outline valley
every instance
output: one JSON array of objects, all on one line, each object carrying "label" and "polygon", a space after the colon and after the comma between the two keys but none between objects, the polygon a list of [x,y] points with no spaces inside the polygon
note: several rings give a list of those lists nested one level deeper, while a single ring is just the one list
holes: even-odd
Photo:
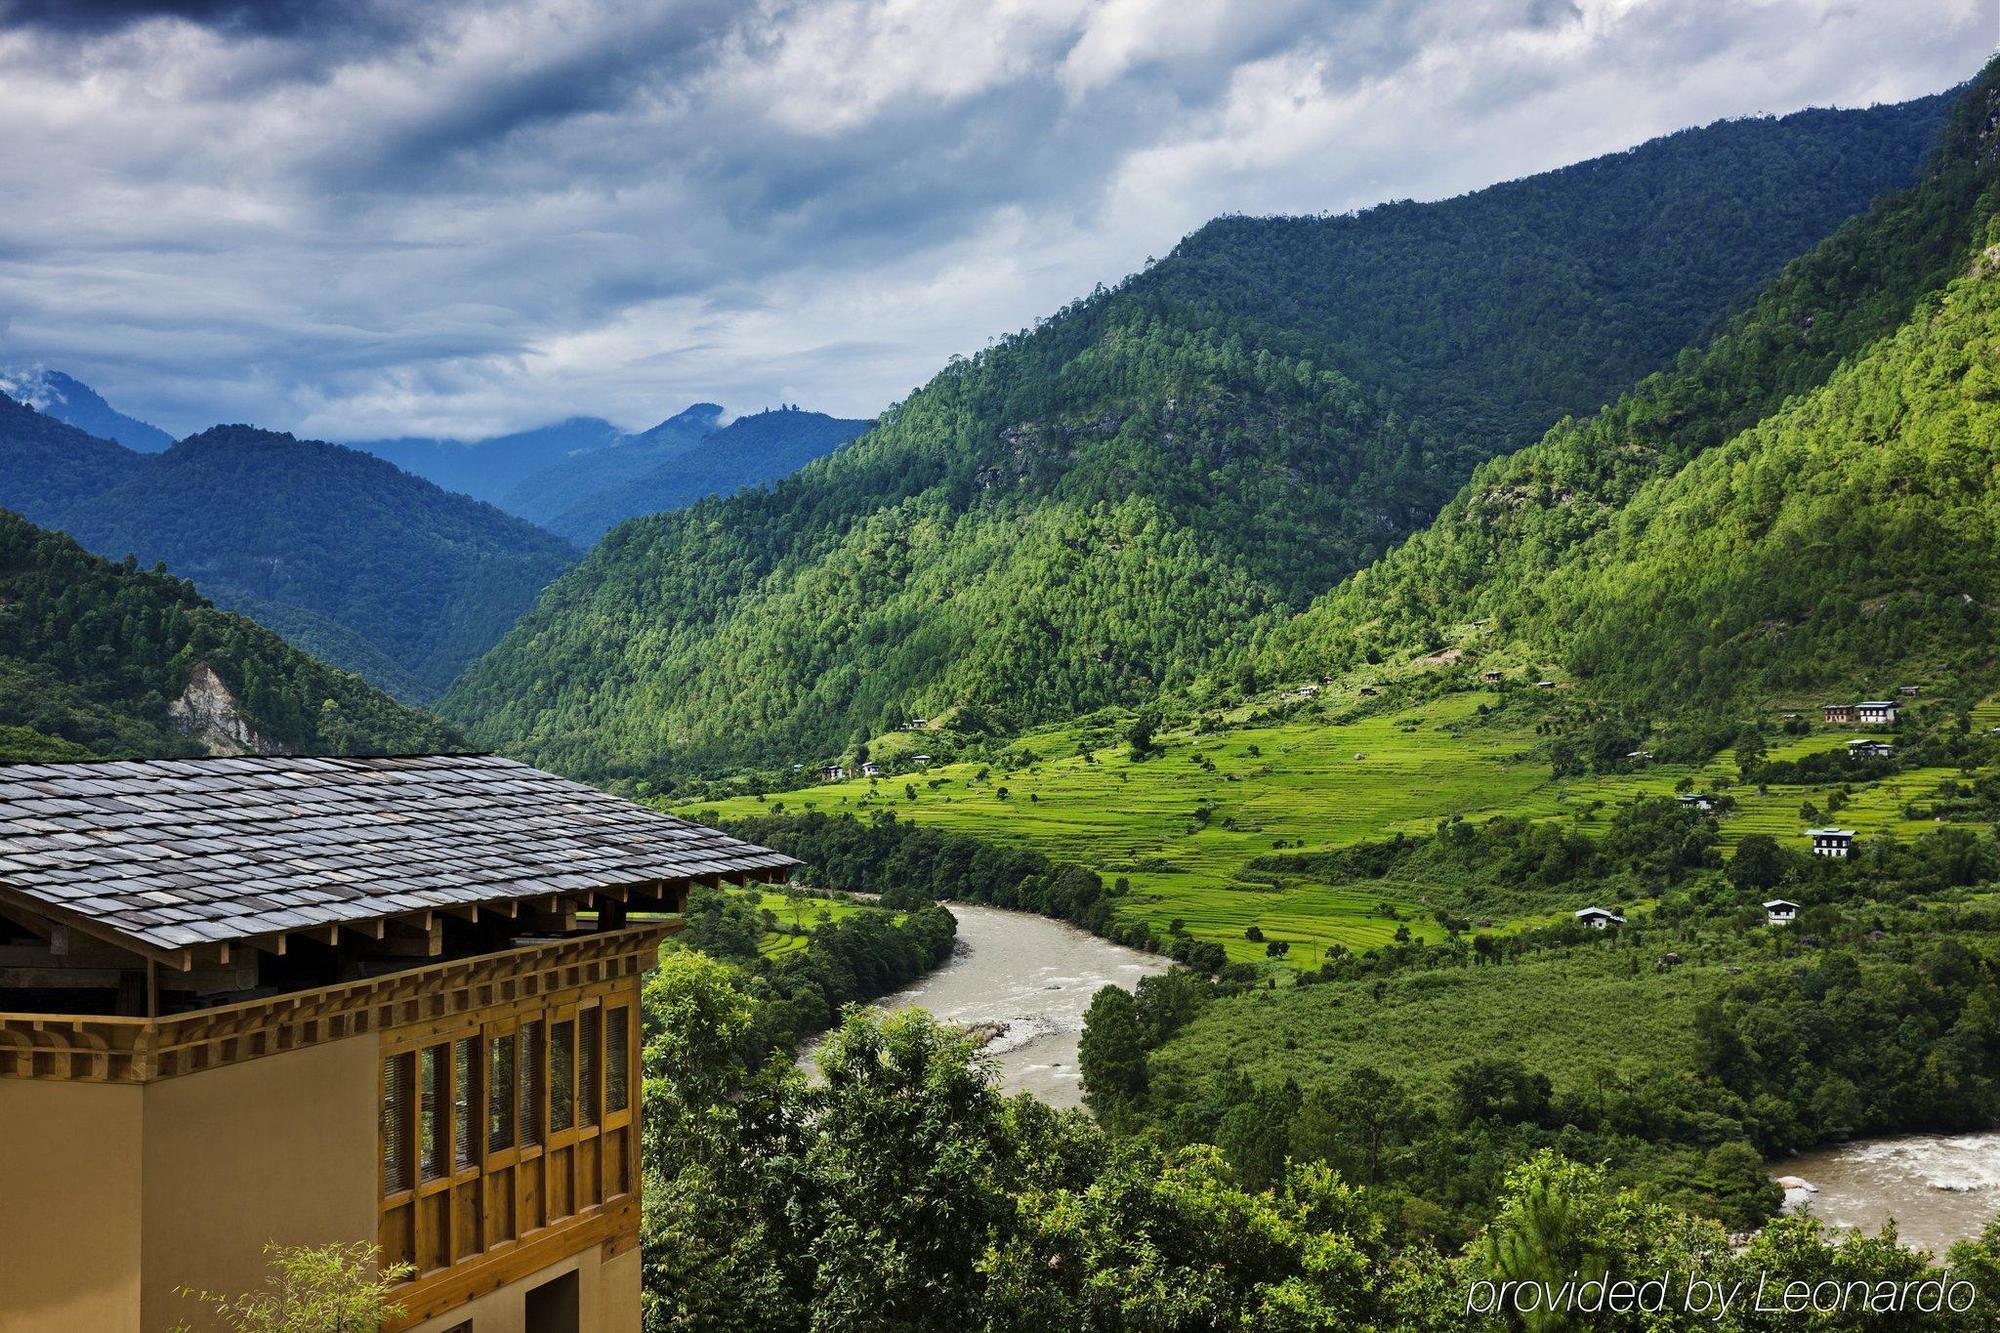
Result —
[{"label": "valley", "polygon": [[[1715,819],[1719,847],[1731,851],[1746,834],[1766,834],[1789,846],[1803,846],[1801,803],[1841,789],[1839,820],[1865,838],[1915,839],[1939,825],[1925,810],[1942,784],[1994,777],[1992,762],[1968,776],[1955,765],[1924,765],[1858,781],[1748,787],[1726,751],[1696,763],[1645,763],[1629,772],[1555,777],[1539,727],[1557,706],[1522,688],[1501,692],[1466,686],[1425,701],[1337,700],[1331,686],[1321,698],[1274,709],[1257,703],[1214,714],[1205,725],[1158,732],[1158,752],[1136,761],[1122,738],[1131,716],[1025,733],[992,757],[916,766],[907,756],[939,746],[923,733],[893,733],[871,746],[884,775],[678,805],[691,818],[722,821],[814,811],[898,820],[1030,847],[1130,884],[1117,910],[1166,936],[1177,920],[1191,936],[1221,944],[1233,961],[1265,964],[1272,940],[1292,946],[1282,960],[1288,970],[1316,968],[1331,945],[1358,951],[1390,944],[1399,930],[1433,944],[1446,938],[1435,912],[1467,910],[1453,886],[1363,881],[1330,883],[1271,866],[1271,860],[1395,838],[1430,836],[1442,820],[1505,817],[1555,821],[1600,836],[1619,803],[1689,791],[1727,794],[1732,806]],[[1520,894],[1488,920],[1495,929],[1547,925],[1590,903],[1577,890]],[[1815,726],[1807,735],[1775,737],[1767,755],[1773,762],[1843,749],[1852,732]],[[1981,719],[2000,711],[1990,700],[1974,713]]]}]

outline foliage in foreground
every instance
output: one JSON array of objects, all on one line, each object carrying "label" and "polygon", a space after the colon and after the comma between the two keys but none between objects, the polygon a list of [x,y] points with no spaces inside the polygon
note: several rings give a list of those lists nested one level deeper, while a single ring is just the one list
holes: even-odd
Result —
[{"label": "foliage in foreground", "polygon": [[[1508,1173],[1484,1231],[1461,1252],[1392,1240],[1354,1187],[1324,1165],[1299,1168],[1275,1189],[1248,1188],[1225,1154],[1204,1146],[1164,1153],[1139,1141],[1115,1142],[1085,1116],[999,1095],[968,1039],[915,1010],[888,1018],[852,1013],[823,1051],[814,1083],[782,1062],[753,1073],[738,1054],[754,1026],[754,1003],[728,965],[693,953],[671,954],[647,988],[645,1293],[647,1330],[873,1333],[944,1329],[1027,1330],[1439,1330],[1472,1327],[1771,1330],[1800,1328],[1796,1316],[1760,1313],[1741,1300],[1722,1317],[1670,1307],[1656,1315],[1477,1318],[1493,1285],[1598,1276],[1664,1279],[1677,1298],[1692,1277],[1748,1293],[1758,1276],[1894,1284],[1933,1276],[1925,1260],[1887,1239],[1828,1242],[1808,1219],[1783,1219],[1735,1253],[1721,1227],[1611,1186],[1601,1168],[1545,1150]],[[1950,1255],[1951,1271],[1981,1288],[1972,1311],[1929,1319],[1924,1327],[1969,1333],[2000,1327],[2000,1224]],[[1907,1314],[1850,1320],[1845,1328],[1907,1328]]]},{"label": "foliage in foreground", "polygon": [[[390,1299],[390,1290],[413,1275],[409,1264],[377,1269],[378,1252],[372,1244],[359,1243],[313,1247],[265,1246],[270,1271],[263,1290],[232,1296],[181,1289],[181,1295],[206,1307],[223,1327],[234,1333],[374,1333],[387,1321],[401,1317],[406,1311]],[[191,1326],[182,1324],[179,1333],[187,1333]]]}]

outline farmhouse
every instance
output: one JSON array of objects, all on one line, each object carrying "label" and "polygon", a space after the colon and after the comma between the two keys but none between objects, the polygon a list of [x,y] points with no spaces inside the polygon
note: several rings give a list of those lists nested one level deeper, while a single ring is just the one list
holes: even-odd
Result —
[{"label": "farmhouse", "polygon": [[1894,755],[1894,746],[1886,742],[1864,739],[1855,739],[1847,742],[1846,749],[1849,756],[1853,758],[1888,758]]},{"label": "farmhouse", "polygon": [[9,1329],[166,1330],[196,1313],[177,1288],[239,1292],[263,1287],[266,1243],[368,1242],[415,1273],[391,1294],[407,1313],[391,1329],[640,1329],[640,990],[676,920],[690,884],[779,879],[792,859],[499,757],[432,755],[365,759],[255,757],[0,766],[0,1125],[0,1239]]},{"label": "farmhouse", "polygon": [[1299,687],[1298,696],[1302,699],[1309,699],[1316,698],[1320,692],[1320,686],[1313,684],[1309,684]]},{"label": "farmhouse", "polygon": [[1622,925],[1626,922],[1624,917],[1608,910],[1593,906],[1578,910],[1573,914],[1578,923],[1593,929],[1601,930],[1613,925]]},{"label": "farmhouse", "polygon": [[1556,685],[1556,681],[1549,679],[1541,679],[1536,682],[1536,688],[1543,689],[1554,689]]},{"label": "farmhouse", "polygon": [[878,777],[882,775],[883,769],[878,763],[870,761],[864,763],[861,767],[862,774],[867,777]]},{"label": "farmhouse", "polygon": [[933,762],[932,756],[926,753],[918,753],[910,756],[911,762],[920,767],[927,767]]},{"label": "farmhouse", "polygon": [[1483,682],[1491,684],[1500,683],[1503,679],[1503,672],[1490,669],[1482,672],[1481,677]]},{"label": "farmhouse", "polygon": [[908,731],[918,731],[928,728],[930,724],[927,718],[919,716],[909,718],[904,727]]},{"label": "farmhouse", "polygon": [[1771,925],[1789,925],[1795,921],[1799,910],[1799,904],[1788,900],[1778,899],[1765,902],[1763,906],[1767,914],[1767,923]]},{"label": "farmhouse", "polygon": [[1830,704],[1823,706],[1823,723],[1828,724],[1852,724],[1858,720],[1858,711],[1855,704]]},{"label": "farmhouse", "polygon": [[828,782],[843,781],[847,775],[847,770],[842,764],[832,763],[822,767],[821,771],[823,779]]},{"label": "farmhouse", "polygon": [[1806,834],[1811,841],[1812,850],[1815,855],[1844,860],[1850,855],[1855,831],[1833,828],[1807,829]]},{"label": "farmhouse", "polygon": [[1857,722],[1864,725],[1895,725],[1898,719],[1898,704],[1892,700],[1863,701],[1855,705]]},{"label": "farmhouse", "polygon": [[1921,691],[1921,685],[1913,685],[1901,685],[1898,690],[1899,695],[1906,697],[1918,697]]},{"label": "farmhouse", "polygon": [[1692,808],[1704,813],[1712,813],[1715,807],[1713,798],[1710,794],[1702,793],[1679,794],[1675,800],[1684,807]]}]

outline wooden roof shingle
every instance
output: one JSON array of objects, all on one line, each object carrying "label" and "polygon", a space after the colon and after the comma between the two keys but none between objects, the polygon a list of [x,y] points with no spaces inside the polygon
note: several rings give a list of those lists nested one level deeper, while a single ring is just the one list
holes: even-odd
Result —
[{"label": "wooden roof shingle", "polygon": [[0,895],[157,950],[171,950],[424,910],[545,896],[569,888],[634,886],[720,875],[778,876],[794,858],[499,756],[424,755],[381,758],[271,757],[0,765]]}]

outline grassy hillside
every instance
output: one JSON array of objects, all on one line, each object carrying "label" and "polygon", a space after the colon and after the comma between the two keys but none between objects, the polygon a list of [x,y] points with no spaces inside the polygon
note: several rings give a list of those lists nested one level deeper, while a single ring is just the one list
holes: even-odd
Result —
[{"label": "grassy hillside", "polygon": [[1102,291],[940,375],[851,445],[774,488],[622,527],[453,688],[444,707],[486,742],[575,773],[628,777],[820,756],[905,714],[971,704],[1011,727],[1187,687],[1258,625],[1273,625],[1428,519],[1479,461],[1518,444],[1560,411],[1590,410],[1704,328],[1882,187],[1907,181],[1941,108],[1925,104],[1718,125],[1523,183],[1437,204],[1377,209],[1356,218],[1225,220],[1115,291]]},{"label": "grassy hillside", "polygon": [[157,456],[131,453],[10,403],[0,410],[0,504],[13,504],[33,521],[68,532],[91,549],[113,558],[132,552],[144,563],[163,561],[225,606],[263,612],[303,650],[363,674],[410,700],[430,699],[471,659],[489,647],[575,555],[565,542],[510,515],[443,490],[366,453],[243,426],[219,427],[184,440]]},{"label": "grassy hillside", "polygon": [[452,729],[428,715],[403,707],[354,676],[320,664],[246,618],[215,609],[182,579],[96,558],[62,534],[47,531],[0,510],[0,760],[130,757],[204,753],[168,713],[199,667],[210,668],[235,698],[239,717],[274,750],[297,753],[398,753],[455,748],[464,742]]}]

